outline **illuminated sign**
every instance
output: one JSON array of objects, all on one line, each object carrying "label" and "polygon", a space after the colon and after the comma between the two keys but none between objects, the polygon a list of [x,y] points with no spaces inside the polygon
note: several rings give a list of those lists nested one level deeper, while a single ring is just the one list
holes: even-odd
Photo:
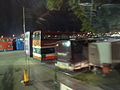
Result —
[{"label": "illuminated sign", "polygon": [[58,55],[67,56],[67,53],[58,53]]}]

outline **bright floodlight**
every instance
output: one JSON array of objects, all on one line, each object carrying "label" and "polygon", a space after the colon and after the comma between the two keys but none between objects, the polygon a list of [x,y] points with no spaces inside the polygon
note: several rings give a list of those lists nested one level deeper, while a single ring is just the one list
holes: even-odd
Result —
[{"label": "bright floodlight", "polygon": [[70,41],[68,41],[63,44],[67,47],[71,46],[70,45]]},{"label": "bright floodlight", "polygon": [[13,38],[15,36],[13,33]]}]

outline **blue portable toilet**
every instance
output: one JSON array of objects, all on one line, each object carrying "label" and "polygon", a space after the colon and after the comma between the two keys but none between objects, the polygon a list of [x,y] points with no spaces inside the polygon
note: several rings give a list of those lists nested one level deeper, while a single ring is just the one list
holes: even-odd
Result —
[{"label": "blue portable toilet", "polygon": [[23,38],[17,37],[16,38],[16,50],[24,50],[24,42]]}]

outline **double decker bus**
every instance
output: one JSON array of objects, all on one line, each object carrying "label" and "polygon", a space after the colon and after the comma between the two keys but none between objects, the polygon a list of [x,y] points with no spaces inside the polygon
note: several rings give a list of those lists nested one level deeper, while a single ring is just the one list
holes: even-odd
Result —
[{"label": "double decker bus", "polygon": [[11,38],[3,37],[5,38],[0,38],[0,51],[9,51],[13,50],[13,39]]},{"label": "double decker bus", "polygon": [[[56,42],[62,40],[67,40],[71,39],[76,38],[76,34],[79,34],[77,33],[75,34],[67,32],[55,32],[43,31],[37,30],[39,31],[34,31],[33,34],[33,57],[35,60],[39,60],[41,62],[49,61],[54,60],[56,56],[55,53]],[[80,36],[82,35],[77,35]]]}]

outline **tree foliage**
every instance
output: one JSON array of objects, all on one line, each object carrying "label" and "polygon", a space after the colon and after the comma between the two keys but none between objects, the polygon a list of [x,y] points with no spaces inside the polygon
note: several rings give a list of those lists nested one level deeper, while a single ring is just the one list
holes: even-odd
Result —
[{"label": "tree foliage", "polygon": [[60,9],[62,2],[62,0],[47,0],[47,5],[46,6],[49,10],[54,9]]},{"label": "tree foliage", "polygon": [[101,23],[101,28],[108,32],[112,30],[119,30],[120,21],[119,17],[120,18],[119,14],[120,16],[120,5],[118,5],[112,4],[114,5],[110,4],[111,5],[107,4],[106,5],[102,5],[99,11],[100,12],[99,15],[99,20],[100,22],[99,27]]},{"label": "tree foliage", "polygon": [[80,31],[88,32],[86,31],[93,32],[94,26],[90,25],[90,19],[87,17],[85,15],[82,10],[78,5],[77,3],[79,2],[74,3],[70,2],[69,2],[71,6],[71,9],[76,16],[82,21],[82,29],[81,27]]},{"label": "tree foliage", "polygon": [[90,25],[90,19],[85,16],[81,8],[79,7],[78,7],[79,0],[78,1],[76,0],[75,1],[75,2],[72,0],[47,0],[47,8],[51,10],[52,9],[57,9],[61,10],[59,9],[64,8],[65,11],[66,8],[72,11],[74,15],[75,14],[82,22],[82,30],[80,27],[80,31],[87,32],[87,31],[91,31],[92,32],[94,28],[94,26]]}]

